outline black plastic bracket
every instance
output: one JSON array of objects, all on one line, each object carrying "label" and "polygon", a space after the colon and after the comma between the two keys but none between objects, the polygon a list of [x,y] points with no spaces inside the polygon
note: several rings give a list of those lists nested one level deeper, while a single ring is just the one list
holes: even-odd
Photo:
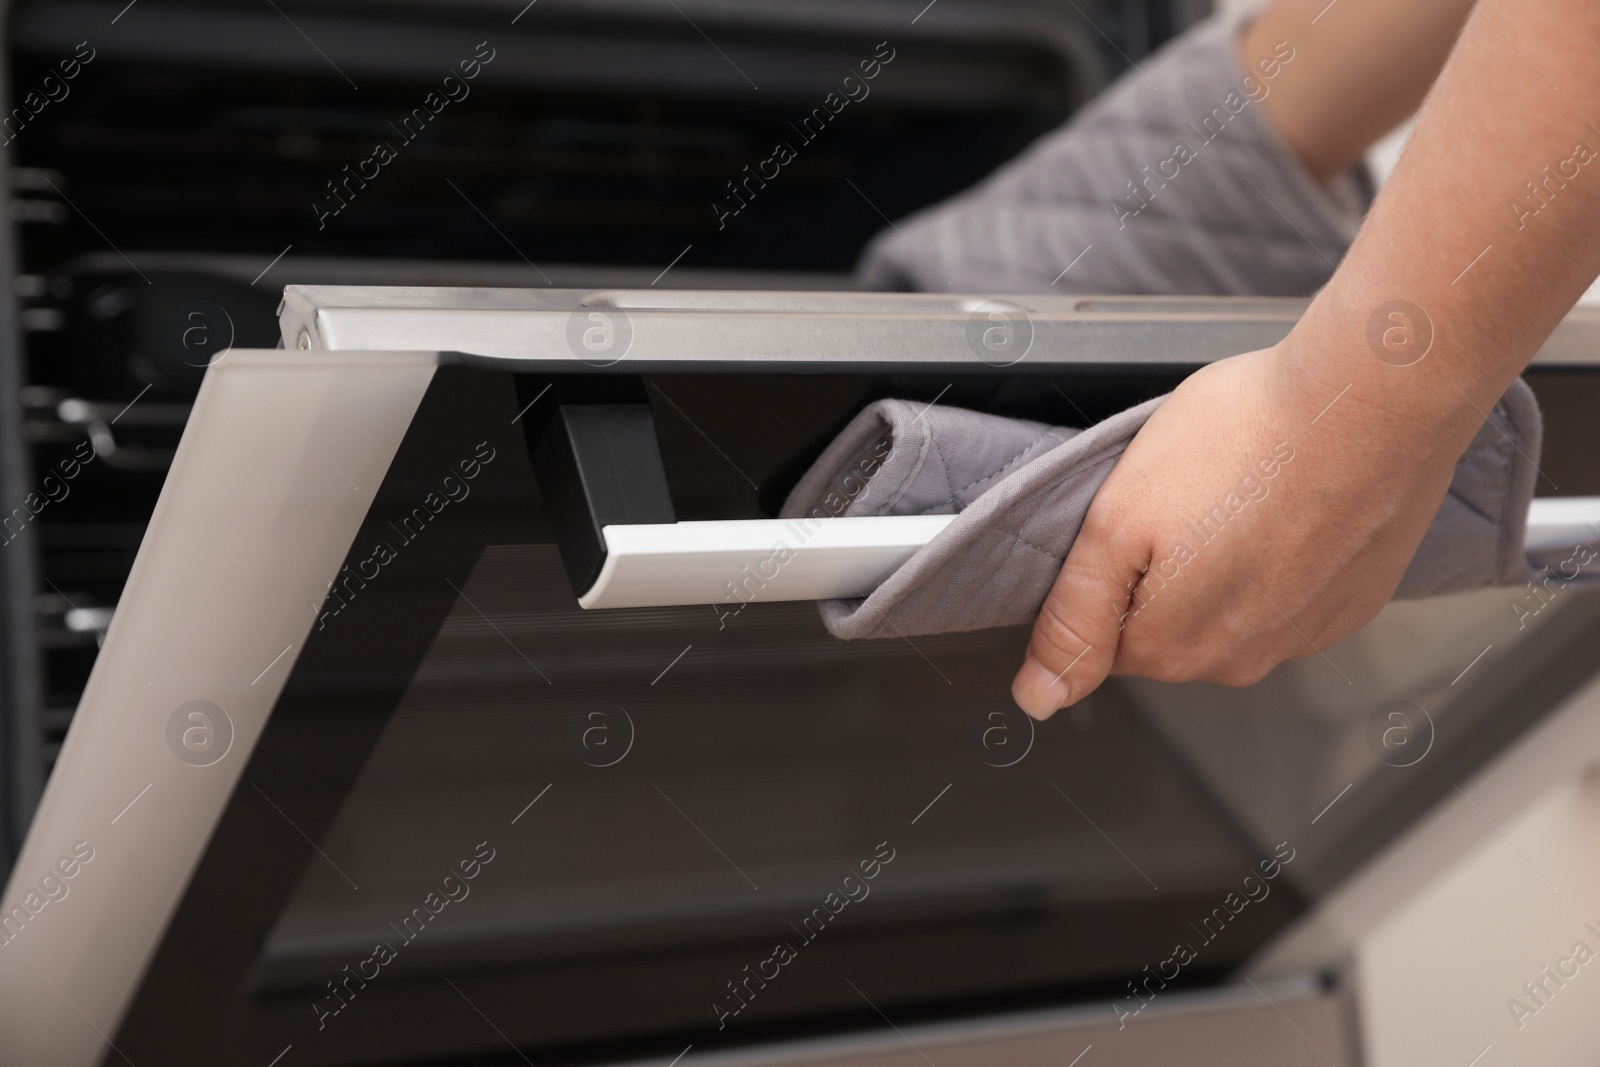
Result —
[{"label": "black plastic bracket", "polygon": [[530,425],[531,461],[553,533],[575,595],[582,596],[595,582],[607,557],[602,527],[619,524],[655,524],[676,522],[652,414],[641,392],[638,402],[557,402],[536,433]]}]

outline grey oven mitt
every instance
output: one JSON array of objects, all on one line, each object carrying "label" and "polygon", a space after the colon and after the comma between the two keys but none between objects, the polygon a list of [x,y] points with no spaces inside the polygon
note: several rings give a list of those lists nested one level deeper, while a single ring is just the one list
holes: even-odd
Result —
[{"label": "grey oven mitt", "polygon": [[[1083,431],[957,409],[884,399],[865,408],[829,446],[786,498],[782,517],[956,514],[956,519],[866,598],[823,602],[822,620],[835,638],[903,637],[1031,623],[1052,586],[1098,488],[1163,397],[1133,407]],[[1401,582],[1396,597],[1418,597],[1526,581],[1532,572],[1523,545],[1541,441],[1542,420],[1531,390],[1519,378],[1507,391],[1456,466],[1449,492]]]},{"label": "grey oven mitt", "polygon": [[1236,39],[1245,16],[1228,13],[1200,24],[1130,70],[1067,122],[974,188],[897,223],[868,245],[857,270],[865,288],[943,292],[1304,296],[1324,284],[1351,241],[1374,192],[1366,169],[1359,166],[1326,185],[1319,184],[1280,139],[1260,104],[1303,62],[1286,43],[1265,67],[1246,72],[1239,64]]}]

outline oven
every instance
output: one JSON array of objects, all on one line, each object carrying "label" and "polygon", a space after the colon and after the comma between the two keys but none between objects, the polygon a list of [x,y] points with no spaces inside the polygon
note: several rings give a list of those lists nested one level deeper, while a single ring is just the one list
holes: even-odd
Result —
[{"label": "oven", "polygon": [[[1600,642],[1600,599],[1561,592],[1529,619],[1504,587],[1393,605],[1362,632],[1245,690],[1118,679],[1067,712],[1035,725],[1008,698],[1027,628],[849,642],[828,636],[812,600],[880,579],[932,534],[906,525],[883,537],[842,518],[834,542],[802,546],[790,585],[748,598],[717,590],[771,547],[784,494],[850,416],[881,396],[1081,426],[1168,390],[1193,366],[1280,339],[1305,306],[1296,300],[1106,299],[726,291],[290,286],[279,309],[282,349],[227,349],[211,362],[4,901],[41,900],[0,946],[0,1034],[28,1065],[671,1063],[985,1064],[1186,1062],[1362,1063],[1361,1019],[1350,960],[1360,939],[1468,844],[1415,850],[1410,835],[1497,773],[1525,795],[1600,756],[1588,688]],[[1600,512],[1587,410],[1600,386],[1600,316],[1579,309],[1562,324],[1528,372],[1551,424],[1529,539],[1588,541]],[[998,324],[1011,349],[983,343]]]}]

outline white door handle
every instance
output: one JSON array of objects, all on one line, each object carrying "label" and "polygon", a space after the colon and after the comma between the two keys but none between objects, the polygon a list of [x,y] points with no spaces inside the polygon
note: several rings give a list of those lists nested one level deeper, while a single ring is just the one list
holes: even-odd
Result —
[{"label": "white door handle", "polygon": [[[865,597],[956,517],[951,515],[778,520],[740,520],[605,526],[606,558],[599,575],[578,602],[584,609],[596,609],[854,598]],[[1535,499],[1530,509],[1526,543],[1529,548],[1600,539],[1600,497]]]},{"label": "white door handle", "polygon": [[1600,541],[1600,497],[1537,498],[1531,502],[1525,545],[1530,549],[1562,545],[1574,545],[1581,542]]},{"label": "white door handle", "polygon": [[866,596],[954,519],[952,515],[769,520],[737,520],[605,526],[606,556],[598,577],[578,601],[584,609],[830,599]]}]

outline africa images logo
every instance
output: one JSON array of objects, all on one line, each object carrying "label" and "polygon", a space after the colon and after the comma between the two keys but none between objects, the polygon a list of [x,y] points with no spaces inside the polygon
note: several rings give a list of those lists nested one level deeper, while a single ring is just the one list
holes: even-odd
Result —
[{"label": "africa images logo", "polygon": [[180,705],[169,716],[166,732],[169,749],[182,761],[196,767],[206,767],[216,764],[226,756],[233,742],[234,730],[230,717],[222,707],[208,700],[196,699]]},{"label": "africa images logo", "polygon": [[1426,310],[1414,302],[1402,299],[1388,301],[1376,308],[1368,320],[1366,335],[1370,350],[1382,361],[1396,367],[1405,367],[1417,363],[1429,353],[1434,340],[1434,326]]}]

